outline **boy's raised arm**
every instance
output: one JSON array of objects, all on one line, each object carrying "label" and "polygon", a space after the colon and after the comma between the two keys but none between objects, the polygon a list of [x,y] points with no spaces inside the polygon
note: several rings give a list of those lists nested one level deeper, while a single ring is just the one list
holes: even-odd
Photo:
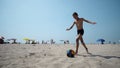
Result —
[{"label": "boy's raised arm", "polygon": [[72,29],[75,23],[74,21],[71,27],[66,29],[67,30],[68,30]]},{"label": "boy's raised arm", "polygon": [[96,24],[96,22],[92,22],[83,18],[83,22],[84,21],[91,24]]}]

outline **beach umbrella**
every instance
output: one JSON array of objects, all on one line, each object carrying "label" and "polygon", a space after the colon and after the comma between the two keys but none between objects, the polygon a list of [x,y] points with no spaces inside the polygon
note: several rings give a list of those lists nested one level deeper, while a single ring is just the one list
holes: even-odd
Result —
[{"label": "beach umbrella", "polygon": [[104,44],[105,40],[103,39],[98,39],[97,42],[101,42],[101,44]]},{"label": "beach umbrella", "polygon": [[27,38],[23,38],[23,40],[27,40],[26,41],[31,39]]},{"label": "beach umbrella", "polygon": [[26,44],[30,44],[30,39],[28,38],[24,38],[22,39],[26,41]]},{"label": "beach umbrella", "polygon": [[25,38],[22,40],[29,41],[36,41],[33,39]]}]

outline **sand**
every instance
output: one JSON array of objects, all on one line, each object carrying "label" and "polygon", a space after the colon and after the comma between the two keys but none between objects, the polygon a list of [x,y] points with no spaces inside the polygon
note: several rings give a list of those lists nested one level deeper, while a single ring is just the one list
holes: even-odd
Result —
[{"label": "sand", "polygon": [[75,46],[73,45],[55,45],[46,44],[46,45],[39,44],[34,45],[24,44],[5,44],[1,45],[0,43],[0,68],[120,68],[120,45],[114,45],[110,44],[102,45],[87,45],[87,46],[89,50],[92,54],[91,55],[87,54],[86,53],[84,48],[80,45],[78,56],[75,56],[75,58],[69,58],[66,56],[66,52],[68,49],[72,49],[75,50]]}]

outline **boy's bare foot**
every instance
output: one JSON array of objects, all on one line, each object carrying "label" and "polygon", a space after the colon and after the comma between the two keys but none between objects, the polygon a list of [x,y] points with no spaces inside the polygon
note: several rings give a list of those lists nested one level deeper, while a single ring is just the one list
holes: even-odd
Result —
[{"label": "boy's bare foot", "polygon": [[87,52],[87,54],[91,55],[93,53]]}]

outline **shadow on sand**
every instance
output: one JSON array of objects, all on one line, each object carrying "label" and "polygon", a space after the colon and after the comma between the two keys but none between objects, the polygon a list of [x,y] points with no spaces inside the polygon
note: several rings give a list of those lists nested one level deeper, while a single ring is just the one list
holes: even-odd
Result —
[{"label": "shadow on sand", "polygon": [[118,56],[109,56],[97,55],[93,54],[83,55],[78,54],[78,56],[89,57],[101,57],[107,59],[113,58],[117,58],[120,59],[120,57]]}]

